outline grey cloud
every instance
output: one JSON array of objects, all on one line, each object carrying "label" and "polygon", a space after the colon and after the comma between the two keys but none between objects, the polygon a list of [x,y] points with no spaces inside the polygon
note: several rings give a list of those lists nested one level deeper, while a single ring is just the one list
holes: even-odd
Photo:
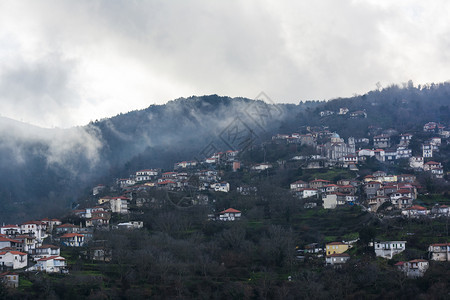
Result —
[{"label": "grey cloud", "polygon": [[[96,168],[101,159],[100,157],[103,144],[101,133],[96,129],[90,126],[84,127],[76,127],[68,129],[46,129],[37,127],[12,120],[4,117],[0,117],[0,148],[9,150],[15,162],[21,164],[25,163],[28,159],[26,151],[32,148],[36,156],[44,157],[48,166],[57,165],[69,171],[74,175],[79,171],[76,166],[77,160],[82,159],[86,160],[89,164],[91,170]],[[9,162],[14,164],[14,161]]]},{"label": "grey cloud", "polygon": [[[51,115],[61,124],[61,119],[53,116],[59,113],[72,123],[76,123],[77,118],[70,119],[74,112],[106,106],[105,101],[114,101],[95,94],[87,94],[88,99],[99,103],[82,103],[84,95],[77,93],[88,85],[102,84],[105,89],[122,84],[121,79],[132,76],[132,70],[113,69],[125,61],[140,67],[149,78],[148,88],[142,83],[137,94],[130,86],[130,98],[121,100],[129,102],[129,110],[170,100],[169,95],[185,96],[217,93],[223,95],[252,97],[263,89],[278,102],[295,102],[306,99],[326,99],[374,90],[376,81],[385,85],[412,79],[416,82],[429,77],[428,81],[445,80],[448,62],[445,58],[449,29],[446,12],[450,6],[442,0],[432,6],[416,1],[397,3],[386,1],[281,1],[114,1],[98,0],[94,1],[56,1],[24,2],[34,14],[28,14],[22,9],[15,10],[18,16],[27,18],[36,28],[36,39],[51,51],[62,54],[60,58],[44,60],[30,66],[15,66],[4,79],[11,88],[2,87],[0,93],[9,95],[8,102],[18,98],[39,113]],[[112,65],[111,72],[118,72],[114,82],[103,83],[109,79],[98,78],[99,82],[88,82],[87,70],[78,67],[104,53],[107,58],[102,63]],[[30,99],[35,92],[38,96],[31,102],[20,99]],[[77,61],[68,61],[62,57],[75,57]],[[4,4],[4,13],[13,9]],[[99,118],[105,116],[103,111],[99,111]],[[18,83],[14,81],[20,77],[24,79]],[[42,110],[37,106],[34,102],[42,104]],[[32,112],[25,119],[30,120]]]},{"label": "grey cloud", "polygon": [[63,124],[65,120],[70,121],[71,116],[66,112],[79,106],[80,99],[72,80],[72,75],[75,71],[76,66],[76,62],[62,59],[59,54],[53,54],[33,62],[26,61],[21,58],[16,59],[13,64],[6,64],[0,72],[0,99],[2,102],[2,113],[8,115],[14,115],[15,118],[20,118],[36,124],[46,119],[59,125]]}]

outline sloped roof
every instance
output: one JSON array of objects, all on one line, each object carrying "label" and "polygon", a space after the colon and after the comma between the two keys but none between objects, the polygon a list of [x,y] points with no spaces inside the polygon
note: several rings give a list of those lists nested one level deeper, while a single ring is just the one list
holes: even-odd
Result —
[{"label": "sloped roof", "polygon": [[37,261],[40,261],[56,260],[65,260],[65,258],[60,256],[51,256],[43,258],[42,258]]},{"label": "sloped roof", "polygon": [[242,212],[233,208],[229,208],[225,210],[219,213],[222,213],[220,214],[227,213],[240,213]]},{"label": "sloped roof", "polygon": [[59,238],[67,238],[78,237],[76,236],[80,237],[84,237],[84,235],[76,233],[67,233],[63,235]]}]

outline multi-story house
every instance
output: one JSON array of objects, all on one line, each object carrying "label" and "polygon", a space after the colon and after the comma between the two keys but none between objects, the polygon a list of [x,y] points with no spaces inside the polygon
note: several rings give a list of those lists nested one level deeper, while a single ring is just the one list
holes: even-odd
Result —
[{"label": "multi-story house", "polygon": [[335,254],[341,254],[348,250],[350,247],[349,245],[342,242],[333,242],[326,244],[326,248],[325,246],[327,256]]},{"label": "multi-story house", "polygon": [[382,134],[382,135],[375,136],[373,139],[374,144],[374,148],[389,148],[390,146],[390,137],[387,135]]},{"label": "multi-story house", "polygon": [[430,144],[423,144],[422,147],[423,155],[421,155],[425,158],[432,158],[433,156],[433,146]]},{"label": "multi-story house", "polygon": [[438,243],[434,244],[431,244],[428,248],[429,255],[431,260],[440,261],[445,261],[449,262],[450,260],[450,243]]},{"label": "multi-story house", "polygon": [[405,273],[407,277],[414,278],[422,277],[425,273],[427,270],[429,266],[429,262],[427,260],[421,259],[415,259],[410,261],[406,262],[401,261],[395,264],[395,265],[399,270],[404,272]]},{"label": "multi-story house", "polygon": [[381,242],[375,242],[374,245],[375,252],[376,256],[379,256],[385,258],[392,259],[393,256],[402,252],[406,249],[406,241],[385,241]]}]

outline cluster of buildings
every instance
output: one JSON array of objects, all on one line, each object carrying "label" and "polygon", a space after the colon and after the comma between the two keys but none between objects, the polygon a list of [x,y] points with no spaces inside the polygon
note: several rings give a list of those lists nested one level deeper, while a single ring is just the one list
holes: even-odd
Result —
[{"label": "cluster of buildings", "polygon": [[[241,169],[241,163],[237,158],[239,151],[230,151],[214,153],[209,157],[201,161],[183,161],[174,164],[174,171],[164,172],[160,169],[146,169],[140,170],[126,178],[116,180],[119,188],[128,193],[154,188],[174,190],[184,190],[188,188],[194,188],[200,191],[209,190],[219,192],[230,192],[230,184],[221,180],[220,172],[215,169],[218,165],[230,167],[234,171]],[[270,164],[259,164],[251,167],[252,170],[259,171],[272,167]]]},{"label": "cluster of buildings", "polygon": [[294,182],[290,184],[290,189],[299,199],[307,199],[305,206],[309,208],[317,206],[318,202],[317,199],[322,199],[324,208],[328,209],[332,209],[340,205],[354,205],[358,199],[357,193],[359,182],[355,180],[339,180],[338,182],[334,183],[330,181],[321,179],[316,179],[308,182],[300,180]]},{"label": "cluster of buildings", "polygon": [[[317,243],[306,245],[304,250],[297,250],[301,255],[301,253],[313,255],[317,257],[321,257],[325,256],[325,263],[327,266],[340,267],[349,261],[351,257],[347,251],[353,247],[356,240],[355,241],[343,242],[331,242],[326,244],[325,247],[319,247]],[[376,256],[388,259],[393,259],[395,255],[402,253],[406,248],[406,241],[382,241],[378,242],[370,243],[374,250]],[[400,261],[394,265],[409,278],[416,278],[424,276],[425,273],[429,267],[429,261],[421,258],[408,261]],[[434,244],[430,245],[428,250],[431,260],[440,261],[450,261],[450,243],[445,243],[441,244]],[[298,258],[304,258],[304,256],[298,256]]]},{"label": "cluster of buildings", "polygon": [[[49,273],[67,273],[67,265],[64,257],[60,256],[60,247],[53,244],[44,243],[44,240],[51,239],[59,227],[63,224],[57,219],[44,219],[39,221],[31,221],[18,225],[5,225],[0,228],[0,267],[9,270],[25,269],[28,271],[41,271]],[[18,274],[7,271],[2,279],[6,280],[8,285],[18,286]],[[65,239],[64,234],[59,234],[58,239],[64,243]]]},{"label": "cluster of buildings", "polygon": [[433,218],[438,217],[450,217],[450,208],[446,205],[441,205],[437,204],[430,208],[428,208],[418,205],[413,205],[422,187],[417,183],[415,175],[409,174],[392,175],[382,171],[378,171],[364,177],[363,180],[346,179],[342,179],[336,182],[321,179],[317,179],[307,182],[300,180],[294,182],[290,184],[290,190],[297,198],[305,200],[305,208],[311,208],[321,205],[326,209],[333,209],[339,206],[350,205],[364,205],[371,212],[376,212],[383,204],[388,203],[385,207],[389,210],[395,210],[402,213],[400,214],[405,217],[414,218],[425,216]]},{"label": "cluster of buildings", "polygon": [[[410,133],[399,133],[393,129],[384,130],[375,126],[369,126],[369,138],[357,138],[349,137],[346,141],[335,132],[329,131],[327,127],[305,127],[306,134],[293,133],[291,134],[278,134],[272,137],[272,142],[277,143],[297,144],[311,146],[316,150],[317,155],[305,157],[297,156],[292,160],[304,160],[308,161],[307,169],[320,168],[334,166],[347,167],[353,170],[358,170],[358,164],[372,157],[381,162],[388,163],[394,163],[402,159],[409,160],[409,167],[417,171],[423,171],[430,172],[434,178],[443,178],[444,172],[441,163],[431,160],[438,151],[444,141],[441,139],[448,139],[450,136],[450,131],[446,131],[444,126],[433,122],[430,122],[424,125],[424,131],[438,134],[422,142],[422,154],[414,156],[410,145],[414,135]],[[368,148],[371,143],[372,147]],[[447,144],[448,140],[444,140]]]},{"label": "cluster of buildings", "polygon": [[340,110],[338,111],[325,110],[319,112],[320,117],[325,117],[333,115],[346,116],[350,116],[348,117],[352,119],[363,118],[367,118],[367,113],[363,110],[359,110],[351,112],[350,111],[349,109],[345,107],[342,107],[338,109]]},{"label": "cluster of buildings", "polygon": [[363,189],[366,196],[368,209],[372,212],[376,212],[380,206],[387,202],[395,209],[403,209],[411,207],[418,194],[418,189],[422,188],[416,181],[416,177],[410,174],[394,175],[390,175],[382,171],[378,171],[370,175],[365,176],[363,182]]}]

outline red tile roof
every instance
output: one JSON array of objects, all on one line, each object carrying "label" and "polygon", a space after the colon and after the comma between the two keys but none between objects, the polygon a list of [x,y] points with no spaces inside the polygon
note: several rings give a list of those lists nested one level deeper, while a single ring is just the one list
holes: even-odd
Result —
[{"label": "red tile roof", "polygon": [[426,210],[426,208],[422,206],[416,205],[415,205],[411,207],[406,209],[407,210]]},{"label": "red tile roof", "polygon": [[14,255],[18,255],[23,256],[28,254],[26,253],[25,253],[18,251],[2,251],[4,252],[0,252],[0,255],[5,255],[6,253],[10,253]]},{"label": "red tile roof", "polygon": [[411,262],[409,263],[422,262],[429,262],[427,260],[423,259],[415,259],[408,262]]},{"label": "red tile roof", "polygon": [[59,249],[60,247],[54,245],[50,245],[46,244],[48,245],[43,245],[35,248],[40,249],[45,249],[49,248],[54,249]]},{"label": "red tile roof", "polygon": [[0,228],[21,228],[17,225],[5,225]]},{"label": "red tile roof", "polygon": [[441,247],[444,246],[450,246],[450,243],[437,243],[435,244],[431,244],[431,246]]},{"label": "red tile roof", "polygon": [[59,238],[67,238],[78,237],[76,236],[80,237],[84,237],[84,235],[76,233],[67,233],[63,235]]},{"label": "red tile roof", "polygon": [[79,227],[73,224],[71,224],[65,223],[67,224],[63,224],[56,227],[59,228],[74,228]]},{"label": "red tile roof", "polygon": [[342,242],[332,242],[327,244],[328,245],[347,245]]},{"label": "red tile roof", "polygon": [[328,257],[350,257],[350,255],[346,253],[333,253],[335,254],[330,254],[326,256]]},{"label": "red tile roof", "polygon": [[20,243],[19,241],[12,239],[4,237],[0,237],[0,242],[9,242]]},{"label": "red tile roof", "polygon": [[225,213],[240,213],[242,212],[233,208],[229,208],[225,210],[219,213],[222,213],[220,214]]},{"label": "red tile roof", "polygon": [[65,260],[65,258],[60,256],[51,256],[43,258],[42,258],[37,261],[43,261],[54,260],[52,259],[57,260]]}]

